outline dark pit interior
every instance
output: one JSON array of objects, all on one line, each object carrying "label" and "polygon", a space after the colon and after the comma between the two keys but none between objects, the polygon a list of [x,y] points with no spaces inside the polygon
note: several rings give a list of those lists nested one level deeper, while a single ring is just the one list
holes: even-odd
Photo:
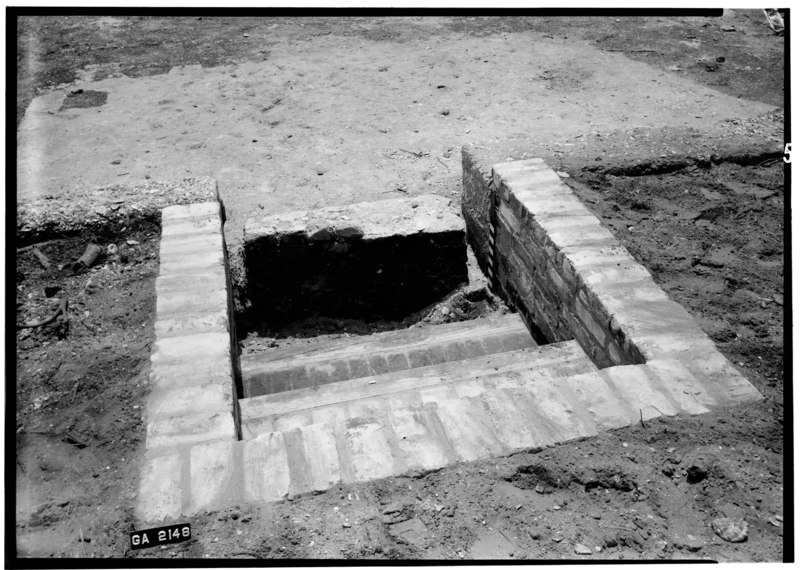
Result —
[{"label": "dark pit interior", "polygon": [[[360,235],[346,236],[337,235],[314,239],[305,234],[268,236],[246,243],[243,252],[246,279],[244,295],[248,306],[236,317],[241,336],[252,332],[274,336],[309,336],[300,331],[306,327],[297,324],[313,322],[320,328],[357,329],[356,323],[372,324],[389,322],[402,323],[421,319],[425,309],[455,293],[469,282],[466,245],[463,232],[445,232],[437,234],[393,235],[378,239],[363,239]],[[481,303],[481,295],[473,292],[462,297]]]}]

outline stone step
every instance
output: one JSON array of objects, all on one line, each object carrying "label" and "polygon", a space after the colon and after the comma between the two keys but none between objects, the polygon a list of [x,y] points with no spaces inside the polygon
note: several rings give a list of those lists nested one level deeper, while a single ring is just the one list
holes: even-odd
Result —
[{"label": "stone step", "polygon": [[327,342],[312,347],[306,346],[261,353],[241,355],[241,367],[244,398],[319,386],[326,384],[466,359],[531,347],[536,345],[521,318],[516,313],[428,327],[385,332],[360,338],[354,337]]},{"label": "stone step", "polygon": [[357,406],[359,401],[411,393],[426,389],[462,383],[466,385],[478,379],[500,386],[515,386],[532,378],[558,378],[596,370],[595,366],[575,340],[562,343],[495,353],[475,358],[425,366],[312,387],[249,398],[240,400],[242,435],[244,439],[254,438],[260,434],[295,426],[319,422],[319,418],[338,417],[344,406]]},{"label": "stone step", "polygon": [[[193,445],[184,449],[159,448],[146,452],[136,516],[152,526],[206,511],[247,503],[266,503],[297,495],[323,491],[337,485],[432,470],[465,461],[478,460],[561,443],[665,416],[702,414],[712,407],[737,405],[750,399],[749,385],[735,378],[726,359],[704,358],[687,366],[674,359],[655,360],[646,364],[593,369],[575,358],[576,341],[513,352],[527,356],[529,366],[490,366],[509,353],[474,360],[486,364],[463,372],[460,376],[420,375],[420,368],[405,376],[425,379],[420,383],[394,381],[389,388],[359,378],[318,388],[324,399],[317,405],[308,401],[308,389],[256,398],[252,402],[271,400],[270,420],[240,441],[223,440]],[[557,360],[558,353],[569,363],[530,367],[530,361]],[[427,367],[434,368],[456,367],[452,364]]]}]

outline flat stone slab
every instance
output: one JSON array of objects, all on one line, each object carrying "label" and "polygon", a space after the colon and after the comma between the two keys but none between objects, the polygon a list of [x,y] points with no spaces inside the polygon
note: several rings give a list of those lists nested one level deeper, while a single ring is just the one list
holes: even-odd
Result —
[{"label": "flat stone slab", "polygon": [[17,201],[17,238],[21,245],[46,239],[52,235],[67,235],[91,228],[135,219],[158,218],[163,208],[175,205],[217,202],[219,198],[216,179],[207,177],[170,181],[152,181],[141,184],[113,185],[87,189],[76,189],[70,192],[69,199],[51,199],[57,196],[27,195]]},{"label": "flat stone slab", "polygon": [[464,223],[457,211],[450,207],[452,200],[436,195],[423,195],[414,197],[357,203],[345,206],[323,208],[316,210],[291,212],[248,219],[245,225],[245,242],[264,237],[279,239],[286,235],[303,235],[312,240],[323,240],[336,238],[372,240],[386,237],[410,235],[424,232],[433,234],[454,231],[463,231]]}]

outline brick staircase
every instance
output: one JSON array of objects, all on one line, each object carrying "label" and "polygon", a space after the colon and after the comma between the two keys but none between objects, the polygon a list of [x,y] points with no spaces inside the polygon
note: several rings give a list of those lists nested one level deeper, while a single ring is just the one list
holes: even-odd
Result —
[{"label": "brick staircase", "polygon": [[[570,417],[575,406],[559,398],[560,405],[543,405],[545,393],[552,403],[553,381],[598,372],[596,367],[575,341],[537,347],[517,314],[376,335],[354,345],[338,342],[303,351],[295,350],[241,358],[245,390],[270,392],[240,400],[245,498],[258,501],[278,500],[285,496],[324,490],[340,482],[364,481],[419,470],[437,469],[456,462],[482,458],[578,437],[591,429],[585,418]],[[289,380],[295,389],[278,391]]]},{"label": "brick staircase", "polygon": [[472,358],[536,346],[523,321],[515,313],[475,320],[444,324],[431,327],[386,332],[363,337],[352,337],[324,343],[310,347],[306,346],[276,351],[242,355],[241,364],[244,398],[322,385],[335,382]]},{"label": "brick staircase", "polygon": [[[517,315],[401,331],[295,350],[236,357],[237,340],[232,325],[232,303],[220,204],[216,202],[169,207],[162,212],[161,270],[157,281],[156,341],[151,351],[150,392],[144,416],[147,430],[136,515],[141,522],[153,523],[246,502],[270,502],[292,495],[325,490],[334,485],[369,480],[552,445],[664,416],[705,413],[712,409],[758,401],[760,394],[720,352],[688,313],[668,296],[539,159],[496,165],[492,172],[501,199],[495,225],[486,214],[486,176],[465,176],[466,217],[475,228],[475,248],[494,262],[486,267],[528,322],[535,323],[552,343],[537,347]],[[377,202],[352,206],[363,214],[359,224],[335,211],[338,226],[320,218],[305,222],[295,214],[275,222],[277,234],[266,228],[261,238],[267,245],[284,234],[314,241],[319,234],[350,235],[358,224],[361,240],[383,239],[390,222],[409,236],[429,226],[451,237],[460,221],[441,213],[447,206],[432,199],[397,212]],[[234,380],[241,369],[244,398],[238,400]],[[467,159],[465,172],[476,170]]]}]

